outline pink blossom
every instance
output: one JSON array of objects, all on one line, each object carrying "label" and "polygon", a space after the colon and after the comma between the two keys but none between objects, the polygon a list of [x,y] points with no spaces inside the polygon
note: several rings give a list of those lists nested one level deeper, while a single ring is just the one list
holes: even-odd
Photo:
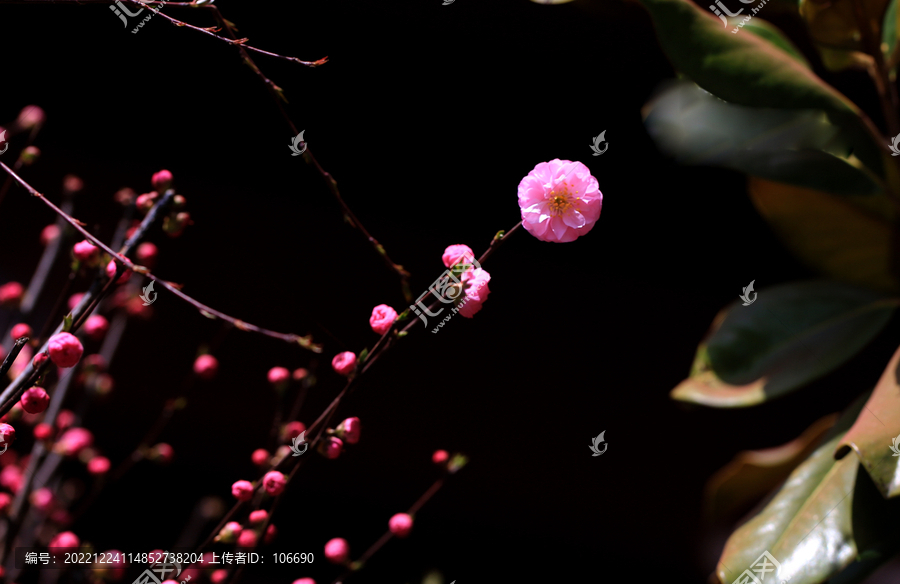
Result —
[{"label": "pink blossom", "polygon": [[81,358],[83,353],[83,347],[78,338],[67,332],[62,332],[52,337],[48,344],[50,358],[54,364],[61,368],[69,368],[75,366]]},{"label": "pink blossom", "polygon": [[463,274],[462,279],[463,284],[468,286],[465,290],[466,297],[464,303],[460,303],[459,308],[459,313],[466,318],[472,318],[476,313],[480,311],[490,292],[488,284],[491,278],[490,274],[481,268],[476,268]]},{"label": "pink blossom", "polygon": [[43,486],[42,488],[38,489],[31,493],[30,501],[33,506],[45,514],[50,511],[54,505],[55,501],[54,495],[50,489]]},{"label": "pink blossom", "polygon": [[257,466],[261,466],[265,464],[269,461],[270,456],[268,451],[264,449],[257,449],[252,453],[251,458],[252,462]]},{"label": "pink blossom", "polygon": [[91,475],[102,475],[109,471],[111,464],[108,458],[101,456],[95,456],[87,463],[87,469]]},{"label": "pink blossom", "polygon": [[12,501],[12,497],[6,493],[0,493],[0,514],[6,514],[9,508]]},{"label": "pink blossom", "polygon": [[32,333],[32,329],[28,324],[24,323],[18,323],[12,327],[11,332],[11,337],[14,341],[22,337],[30,337]]},{"label": "pink blossom", "polygon": [[254,487],[249,481],[243,480],[239,480],[232,485],[232,495],[240,501],[248,501],[252,498],[254,491]]},{"label": "pink blossom", "polygon": [[[116,260],[111,260],[107,265],[106,269],[107,277],[111,279],[116,275],[117,269]],[[129,280],[131,276],[132,270],[126,267],[122,274],[120,276],[116,283],[117,284],[121,284]]]},{"label": "pink blossom", "polygon": [[597,178],[592,177],[589,170],[583,163],[555,159],[549,162],[538,163],[518,185],[518,199],[524,228],[539,240],[551,242],[570,242],[590,231],[600,216],[603,194],[599,191]]},{"label": "pink blossom", "polygon": [[80,540],[72,531],[66,531],[57,534],[51,541],[48,547],[53,548],[76,548],[80,547]]},{"label": "pink blossom", "polygon": [[327,542],[324,549],[325,556],[328,561],[335,564],[343,564],[349,559],[349,544],[344,538],[334,538]]},{"label": "pink blossom", "polygon": [[374,308],[370,317],[369,322],[372,330],[378,334],[383,335],[390,329],[398,314],[393,308],[385,304],[381,304]]},{"label": "pink blossom", "polygon": [[63,454],[71,456],[76,455],[86,448],[91,446],[93,442],[93,435],[89,430],[78,427],[73,427],[65,431],[60,438],[57,445]]},{"label": "pink blossom", "polygon": [[152,268],[158,254],[158,249],[156,245],[150,242],[144,242],[139,245],[136,250],[136,257],[141,264],[151,267]]},{"label": "pink blossom", "polygon": [[462,244],[455,244],[447,247],[442,256],[442,261],[447,268],[451,268],[458,263],[462,262],[471,264],[475,258],[474,253],[470,247]]},{"label": "pink blossom", "polygon": [[83,262],[92,262],[97,256],[99,252],[99,248],[90,241],[88,240],[82,240],[81,242],[77,243],[73,246],[73,253],[76,259]]},{"label": "pink blossom", "polygon": [[333,436],[331,436],[319,442],[318,449],[319,452],[329,459],[334,459],[338,458],[343,448],[343,444],[342,440]]},{"label": "pink blossom", "polygon": [[23,476],[23,471],[18,465],[9,465],[4,467],[0,472],[0,485],[8,489],[14,493],[17,493],[21,487]]},{"label": "pink blossom", "polygon": [[437,450],[433,453],[432,460],[435,464],[442,464],[448,460],[449,456],[448,452],[445,450]]},{"label": "pink blossom", "polygon": [[218,569],[214,570],[210,576],[210,582],[213,584],[221,584],[227,581],[228,575],[228,569]]},{"label": "pink blossom", "polygon": [[136,200],[136,206],[140,212],[146,213],[152,208],[155,202],[159,195],[156,191],[152,191],[152,192],[139,195]]},{"label": "pink blossom", "polygon": [[299,368],[294,371],[292,375],[293,379],[297,381],[301,381],[306,378],[309,374],[308,370],[304,368]]},{"label": "pink blossom", "polygon": [[284,490],[287,482],[285,477],[280,471],[270,471],[263,477],[263,486],[268,494],[274,496],[280,495]]},{"label": "pink blossom", "polygon": [[268,517],[267,511],[262,509],[251,512],[249,516],[249,523],[252,525],[256,525],[264,523]]},{"label": "pink blossom", "polygon": [[409,535],[413,525],[413,520],[411,516],[405,513],[397,513],[389,521],[389,530],[398,537],[403,538]]},{"label": "pink blossom", "polygon": [[195,373],[201,378],[205,380],[210,380],[215,377],[218,367],[218,362],[216,358],[209,354],[205,354],[198,357],[195,361],[193,368]]},{"label": "pink blossom", "polygon": [[290,379],[290,374],[289,370],[283,367],[274,367],[269,370],[267,377],[270,384],[278,386],[283,384]]},{"label": "pink blossom", "polygon": [[27,412],[33,414],[37,414],[46,410],[49,404],[50,398],[46,391],[43,388],[35,386],[30,388],[23,393],[20,402],[22,408]]},{"label": "pink blossom", "polygon": [[18,115],[15,123],[23,130],[29,130],[44,123],[46,115],[43,109],[35,105],[28,105],[23,108]]},{"label": "pink blossom", "polygon": [[102,340],[109,328],[109,324],[107,319],[101,315],[95,315],[90,316],[85,322],[84,327],[85,334],[91,339],[97,341]]},{"label": "pink blossom", "polygon": [[18,304],[24,292],[24,290],[21,284],[17,282],[8,282],[0,287],[0,304]]},{"label": "pink blossom", "polygon": [[68,300],[67,305],[70,311],[75,309],[81,301],[84,296],[84,293],[76,293],[72,295]]},{"label": "pink blossom", "polygon": [[162,193],[171,187],[173,176],[171,172],[165,169],[153,174],[151,182],[154,189],[159,192]]},{"label": "pink blossom", "polygon": [[9,424],[5,423],[0,423],[0,439],[2,439],[2,442],[6,444],[11,444],[15,441],[16,433],[14,427]]},{"label": "pink blossom", "polygon": [[226,543],[234,543],[243,530],[243,529],[240,523],[234,521],[230,521],[224,526],[216,536],[215,541]]},{"label": "pink blossom", "polygon": [[296,580],[291,584],[316,584],[315,580],[311,578],[301,578]]},{"label": "pink blossom", "polygon": [[282,432],[281,439],[286,442],[291,440],[306,430],[306,428],[304,424],[298,421],[293,421],[286,424],[282,427]]},{"label": "pink blossom", "polygon": [[336,430],[336,432],[347,444],[357,444],[360,438],[361,426],[359,417],[353,417],[343,420]]},{"label": "pink blossom", "polygon": [[59,227],[55,224],[51,224],[44,227],[40,235],[40,239],[41,243],[45,246],[59,237],[60,233]]},{"label": "pink blossom", "polygon": [[44,423],[40,423],[35,426],[33,430],[33,434],[36,440],[42,441],[47,439],[51,437],[52,433],[52,427],[48,424]]},{"label": "pink blossom", "polygon": [[238,547],[250,548],[255,547],[257,540],[257,535],[254,531],[250,530],[243,530],[238,537],[237,542]]},{"label": "pink blossom", "polygon": [[35,355],[33,360],[32,365],[35,370],[38,370],[49,357],[47,353],[40,353]]},{"label": "pink blossom", "polygon": [[357,358],[353,352],[348,351],[344,351],[334,357],[332,363],[333,369],[339,374],[345,376],[352,374],[355,369]]},{"label": "pink blossom", "polygon": [[270,524],[267,528],[263,539],[264,543],[269,544],[273,541],[277,535],[277,530],[275,524]]},{"label": "pink blossom", "polygon": [[75,416],[73,412],[69,410],[64,409],[59,411],[56,418],[56,425],[60,430],[64,430],[72,426],[75,420]]}]

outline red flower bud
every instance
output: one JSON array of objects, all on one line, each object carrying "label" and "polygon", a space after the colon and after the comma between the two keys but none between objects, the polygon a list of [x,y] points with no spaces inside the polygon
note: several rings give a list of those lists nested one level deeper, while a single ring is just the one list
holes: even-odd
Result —
[{"label": "red flower bud", "polygon": [[251,512],[249,516],[249,523],[252,525],[258,525],[264,523],[268,517],[267,511],[262,509]]},{"label": "red flower bud", "polygon": [[73,255],[78,260],[90,264],[96,259],[99,253],[99,248],[94,245],[91,241],[85,239],[80,242],[75,244],[73,248]]},{"label": "red flower bud", "polygon": [[52,337],[48,343],[50,359],[60,368],[70,368],[77,364],[81,358],[83,353],[83,347],[80,341],[73,335],[66,332],[62,332]]},{"label": "red flower bud", "polygon": [[109,471],[111,464],[108,458],[101,456],[94,456],[88,463],[87,468],[90,474],[95,475],[101,475],[106,473]]},{"label": "red flower bud", "polygon": [[91,316],[85,321],[84,328],[85,334],[91,339],[97,341],[101,341],[107,332],[109,327],[108,320],[103,316],[95,314]]},{"label": "red flower bud", "polygon": [[211,355],[206,354],[198,357],[195,361],[193,368],[195,373],[201,378],[205,380],[210,380],[214,378],[217,372],[218,366],[218,361]]},{"label": "red flower bud", "polygon": [[250,548],[255,547],[257,540],[257,535],[254,531],[250,530],[243,530],[238,537],[237,544],[238,547]]},{"label": "red flower bud", "polygon": [[280,495],[284,490],[287,482],[286,478],[280,471],[270,471],[263,477],[263,485],[267,493],[272,496]]},{"label": "red flower bud", "polygon": [[80,540],[75,534],[69,531],[65,531],[58,534],[52,539],[48,547],[53,548],[76,548],[80,547]]},{"label": "red flower bud", "polygon": [[265,465],[269,460],[270,456],[267,450],[263,449],[257,449],[252,453],[251,458],[254,465],[260,466]]},{"label": "red flower bud", "polygon": [[413,520],[411,516],[405,513],[397,513],[389,521],[389,530],[398,537],[403,538],[409,535],[413,525]]},{"label": "red flower bud", "polygon": [[11,332],[11,337],[14,341],[22,337],[30,337],[32,334],[32,329],[28,324],[24,323],[18,323],[12,327]]},{"label": "red flower bud", "polygon": [[19,403],[26,412],[33,414],[37,414],[46,410],[49,404],[50,398],[46,391],[43,388],[35,386],[30,388],[23,393]]},{"label": "red flower bud", "polygon": [[336,429],[336,434],[345,442],[349,444],[357,444],[360,438],[361,427],[359,418],[355,417],[345,419]]},{"label": "red flower bud", "polygon": [[254,487],[249,481],[243,480],[239,480],[232,485],[232,495],[240,501],[248,501],[252,498],[254,491]]},{"label": "red flower bud", "polygon": [[173,177],[171,172],[167,170],[162,170],[152,175],[152,184],[154,189],[159,192],[162,193],[171,187]]},{"label": "red flower bud", "polygon": [[55,224],[52,224],[45,226],[41,233],[40,238],[42,245],[47,245],[58,238],[60,234],[60,228]]},{"label": "red flower bud", "polygon": [[334,459],[338,458],[343,448],[343,443],[338,437],[331,436],[320,442],[317,448],[319,453],[323,454],[327,459]]},{"label": "red flower bud", "polygon": [[324,551],[326,559],[330,562],[336,564],[343,564],[349,559],[349,546],[346,540],[339,538],[335,538],[330,540],[326,543]]},{"label": "red flower bud", "polygon": [[43,423],[39,423],[34,427],[33,432],[35,439],[41,441],[46,440],[50,438],[52,434],[52,428],[49,424]]},{"label": "red flower bud", "polygon": [[0,304],[4,305],[17,306],[20,301],[24,291],[23,287],[17,282],[9,282],[1,286],[0,287]]}]

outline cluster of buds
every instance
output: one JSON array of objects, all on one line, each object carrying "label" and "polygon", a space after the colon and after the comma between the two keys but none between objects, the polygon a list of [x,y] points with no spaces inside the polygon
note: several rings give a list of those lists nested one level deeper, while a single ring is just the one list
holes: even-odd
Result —
[{"label": "cluster of buds", "polygon": [[330,429],[326,430],[327,438],[318,443],[318,452],[327,458],[332,459],[337,459],[343,450],[344,444],[355,444],[359,442],[361,430],[361,424],[359,418],[355,417],[344,419],[334,430]]},{"label": "cluster of buds", "polygon": [[[138,196],[135,202],[137,209],[144,214],[149,212],[167,190],[172,188],[173,177],[171,172],[167,170],[161,170],[153,175],[151,182],[154,190]],[[183,211],[187,200],[181,195],[175,195],[172,199],[170,211],[163,220],[162,230],[171,237],[178,237],[188,225],[192,223],[189,213]]]}]

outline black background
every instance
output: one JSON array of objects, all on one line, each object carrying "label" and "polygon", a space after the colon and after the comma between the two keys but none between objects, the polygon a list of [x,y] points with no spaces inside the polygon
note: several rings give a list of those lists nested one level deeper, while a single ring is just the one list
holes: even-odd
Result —
[{"label": "black background", "polygon": [[[412,292],[421,293],[444,269],[439,256],[448,244],[465,243],[481,254],[496,232],[519,221],[515,187],[536,163],[558,157],[587,163],[605,195],[602,216],[591,233],[570,244],[544,243],[521,230],[484,264],[492,276],[490,298],[475,319],[454,318],[436,335],[420,327],[375,367],[337,414],[362,418],[363,439],[335,461],[318,460],[298,475],[274,519],[281,535],[265,552],[315,552],[312,568],[260,566],[245,573],[246,582],[289,582],[304,575],[329,583],[340,573],[321,554],[328,538],[345,537],[355,558],[384,532],[389,516],[407,509],[439,476],[429,457],[437,447],[467,453],[472,461],[419,512],[412,537],[389,542],[351,582],[417,582],[432,568],[461,584],[542,580],[704,582],[725,540],[703,535],[700,519],[702,486],[736,451],[780,445],[876,382],[894,347],[884,341],[819,383],[772,404],[734,412],[682,408],[667,393],[687,375],[693,354],[714,316],[753,279],[757,289],[814,275],[791,257],[752,207],[739,174],[717,169],[680,168],[660,155],[643,129],[639,109],[673,71],[657,46],[648,14],[636,3],[579,1],[558,7],[515,1],[323,2],[217,2],[253,46],[313,61],[328,54],[329,64],[315,69],[254,54],[262,71],[286,91],[289,113],[323,167],[334,175],[347,203],[393,258],[412,272]],[[36,102],[49,116],[37,142],[43,158],[23,176],[55,202],[67,172],[85,180],[74,214],[108,242],[120,213],[111,196],[124,185],[146,193],[153,171],[169,168],[195,222],[178,240],[153,232],[161,251],[156,275],[183,284],[185,293],[246,321],[284,332],[311,333],[325,345],[318,381],[299,419],[309,425],[342,386],[328,364],[335,353],[374,345],[367,318],[376,304],[405,308],[398,281],[357,230],[350,229],[319,175],[287,150],[292,134],[260,81],[227,44],[155,17],[134,35],[103,5],[32,2],[0,8],[3,70],[0,122],[12,120],[23,106]],[[188,409],[176,416],[161,438],[175,447],[176,459],[168,468],[141,462],[72,529],[99,548],[136,552],[172,546],[200,497],[218,494],[231,506],[230,484],[257,478],[249,454],[266,440],[276,398],[264,379],[270,366],[309,367],[312,354],[272,339],[232,330],[217,351],[219,378],[191,386]],[[167,398],[179,395],[199,345],[211,341],[222,329],[173,296],[160,290],[152,321],[131,323],[111,371],[118,385],[110,400],[91,411],[85,421],[114,465],[130,454]],[[18,188],[0,204],[0,281],[27,281],[42,251],[37,236],[53,214]],[[874,115],[874,90],[856,74],[834,75],[816,70]],[[773,21],[787,29],[816,64],[798,21],[773,11]],[[215,24],[203,10],[169,7],[164,12],[202,27]],[[590,440],[604,430],[609,447],[603,457],[590,457]],[[605,129],[609,150],[594,158],[588,144]],[[5,158],[8,165],[23,143],[20,135]]]}]

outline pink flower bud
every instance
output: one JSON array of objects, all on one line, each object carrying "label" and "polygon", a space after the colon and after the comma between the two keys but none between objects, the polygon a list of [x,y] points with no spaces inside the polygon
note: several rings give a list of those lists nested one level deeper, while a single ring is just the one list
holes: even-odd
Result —
[{"label": "pink flower bud", "polygon": [[9,282],[1,286],[0,287],[0,304],[5,305],[11,305],[13,306],[18,305],[24,292],[23,286],[17,282]]},{"label": "pink flower bud", "polygon": [[100,249],[88,240],[83,240],[80,242],[75,244],[73,248],[73,253],[76,259],[83,262],[91,263],[98,255]]},{"label": "pink flower bud", "polygon": [[30,337],[32,334],[32,329],[28,324],[24,323],[18,323],[12,327],[11,332],[11,337],[14,341],[22,337]]},{"label": "pink flower bud", "polygon": [[123,206],[127,206],[131,204],[136,198],[136,193],[131,189],[126,187],[119,190],[114,194],[114,198],[115,202]]},{"label": "pink flower bud", "polygon": [[334,538],[327,542],[324,549],[325,556],[328,561],[335,564],[343,564],[349,559],[349,546],[347,540],[340,538]]},{"label": "pink flower bud", "polygon": [[442,260],[446,268],[450,268],[462,261],[465,263],[471,263],[474,259],[474,254],[471,248],[462,244],[455,244],[447,247],[442,256]]},{"label": "pink flower bud", "polygon": [[174,455],[174,450],[168,443],[158,443],[150,450],[150,459],[157,463],[166,464],[170,463]]},{"label": "pink flower bud", "polygon": [[315,580],[311,578],[301,578],[296,580],[291,584],[316,584]]},{"label": "pink flower bud", "polygon": [[329,459],[335,459],[339,457],[343,447],[343,442],[338,437],[331,436],[319,442],[318,448],[318,452],[322,454]]},{"label": "pink flower bud", "polygon": [[84,449],[91,446],[93,442],[93,436],[91,432],[86,429],[78,427],[73,427],[65,431],[60,438],[57,444],[58,449],[65,455],[72,456],[79,454]]},{"label": "pink flower bud", "polygon": [[43,487],[31,493],[30,501],[33,506],[43,513],[47,513],[51,510],[55,503],[55,499],[53,493],[49,488]]},{"label": "pink flower bud", "polygon": [[216,537],[214,541],[225,543],[234,543],[237,539],[243,529],[240,523],[234,521],[230,521],[224,526]]},{"label": "pink flower bud", "polygon": [[11,445],[15,441],[16,433],[15,429],[10,424],[4,423],[0,423],[0,437],[3,443]]},{"label": "pink flower bud", "polygon": [[439,465],[444,463],[448,460],[449,456],[448,452],[445,450],[437,450],[433,453],[432,460],[434,463]]},{"label": "pink flower bud", "polygon": [[101,456],[94,456],[88,463],[87,468],[89,473],[93,475],[101,475],[106,473],[109,471],[111,464],[108,458]]},{"label": "pink flower bud", "polygon": [[158,249],[156,245],[150,242],[144,242],[139,245],[136,250],[136,257],[141,264],[152,268],[155,263],[158,253]]},{"label": "pink flower bud", "polygon": [[20,490],[23,479],[23,470],[18,466],[14,465],[4,466],[0,474],[0,485],[8,489],[14,493],[16,493]]},{"label": "pink flower bud", "polygon": [[355,417],[351,417],[344,420],[336,429],[336,434],[345,442],[349,444],[357,444],[360,438],[361,426],[359,418]]},{"label": "pink flower bud", "polygon": [[286,478],[280,471],[270,471],[264,476],[263,485],[267,493],[272,496],[280,495],[284,490],[287,482]]},{"label": "pink flower bud", "polygon": [[597,179],[592,176],[588,167],[577,161],[555,159],[549,162],[541,162],[520,181],[518,188],[518,203],[520,208],[523,227],[537,239],[549,242],[570,242],[590,232],[599,218],[602,204],[602,194],[599,189]]},{"label": "pink flower bud", "polygon": [[66,332],[62,332],[52,337],[48,343],[49,351],[49,355],[54,364],[61,368],[69,368],[75,366],[81,358],[83,353],[83,347],[78,338],[71,334]]},{"label": "pink flower bud", "polygon": [[75,309],[81,301],[85,293],[77,293],[70,296],[68,300],[67,305],[70,311]]},{"label": "pink flower bud", "polygon": [[72,531],[66,531],[57,534],[51,541],[48,547],[53,548],[76,548],[80,547],[81,543],[78,537]]},{"label": "pink flower bud", "polygon": [[298,421],[293,421],[283,425],[281,436],[282,441],[287,442],[300,435],[306,429],[304,424]]},{"label": "pink flower bud", "polygon": [[239,480],[232,485],[232,495],[241,502],[249,501],[252,497],[254,492],[254,487],[249,481],[243,480]]},{"label": "pink flower bud", "polygon": [[206,354],[200,356],[196,359],[193,367],[194,371],[201,379],[210,380],[214,378],[217,372],[218,366],[218,362],[216,358],[211,355]]},{"label": "pink flower bud", "polygon": [[65,430],[69,428],[74,424],[75,420],[75,416],[73,412],[69,410],[64,409],[59,411],[56,418],[56,424],[57,428],[61,430]]},{"label": "pink flower bud", "polygon": [[252,453],[251,458],[254,465],[260,466],[265,465],[269,460],[270,456],[267,450],[263,449],[257,449]]},{"label": "pink flower bud", "polygon": [[309,374],[308,370],[304,368],[299,368],[294,371],[292,375],[293,379],[297,381],[301,381],[306,378]]},{"label": "pink flower bud", "polygon": [[46,115],[43,109],[35,105],[30,105],[23,108],[20,112],[15,122],[16,125],[23,130],[29,130],[44,123]]},{"label": "pink flower bud", "polygon": [[[117,269],[116,260],[111,260],[107,265],[106,269],[107,277],[111,279],[116,275]],[[119,278],[115,284],[121,284],[129,280],[131,276],[132,270],[126,267],[124,271]]]},{"label": "pink flower bud", "polygon": [[55,224],[51,224],[44,227],[40,235],[40,240],[43,245],[47,245],[58,238],[60,234],[60,228]]},{"label": "pink flower bud", "polygon": [[258,525],[264,523],[268,517],[267,511],[262,509],[251,512],[249,516],[249,523],[252,525]]},{"label": "pink flower bud", "polygon": [[41,441],[47,440],[51,437],[52,433],[52,428],[49,424],[43,423],[39,423],[34,427],[33,434],[36,440]]},{"label": "pink flower bud", "polygon": [[380,335],[382,335],[389,330],[391,326],[399,314],[391,307],[382,303],[374,308],[369,320],[370,325],[373,331]]},{"label": "pink flower bud", "polygon": [[285,367],[274,367],[268,371],[267,376],[269,383],[275,386],[284,386],[290,378],[290,373]]},{"label": "pink flower bud", "polygon": [[89,317],[84,324],[84,333],[91,339],[97,341],[101,341],[107,332],[109,327],[108,320],[104,317],[96,314]]},{"label": "pink flower bud", "polygon": [[40,156],[40,151],[37,147],[33,146],[28,146],[21,152],[20,157],[21,162],[22,161],[23,165],[27,167],[32,165],[33,163],[37,161]]},{"label": "pink flower bud", "polygon": [[63,179],[63,190],[67,193],[73,194],[79,192],[83,189],[84,185],[83,181],[80,177],[70,174],[66,174]]},{"label": "pink flower bud", "polygon": [[228,575],[228,569],[218,569],[214,570],[210,576],[210,582],[213,584],[221,584],[227,581]]},{"label": "pink flower bud", "polygon": [[22,408],[27,412],[33,414],[37,414],[46,410],[50,401],[50,397],[43,388],[35,386],[30,388],[23,393],[20,402]]},{"label": "pink flower bud", "polygon": [[46,362],[49,357],[47,353],[38,353],[34,358],[32,363],[33,369],[37,370]]},{"label": "pink flower bud", "polygon": [[238,537],[237,542],[238,547],[250,548],[255,547],[257,540],[257,535],[254,531],[250,530],[243,530]]},{"label": "pink flower bud", "polygon": [[340,353],[333,358],[332,365],[334,370],[339,374],[345,376],[351,375],[354,371],[356,365],[357,359],[356,355],[352,352],[346,351]]},{"label": "pink flower bud", "polygon": [[152,185],[155,190],[162,193],[171,187],[173,177],[171,172],[167,170],[162,170],[152,175]]},{"label": "pink flower bud", "polygon": [[411,516],[405,513],[397,513],[389,521],[389,530],[395,535],[400,538],[404,538],[408,536],[412,528],[413,520]]},{"label": "pink flower bud", "polygon": [[6,493],[0,493],[0,514],[6,514],[9,508],[12,501],[12,497]]},{"label": "pink flower bud", "polygon": [[154,192],[142,194],[137,197],[136,202],[136,206],[139,211],[146,213],[151,210],[154,205],[156,200],[158,197],[158,193],[154,191]]},{"label": "pink flower bud", "polygon": [[263,540],[265,544],[271,544],[277,536],[277,530],[274,524],[270,524],[266,529],[266,531]]}]

